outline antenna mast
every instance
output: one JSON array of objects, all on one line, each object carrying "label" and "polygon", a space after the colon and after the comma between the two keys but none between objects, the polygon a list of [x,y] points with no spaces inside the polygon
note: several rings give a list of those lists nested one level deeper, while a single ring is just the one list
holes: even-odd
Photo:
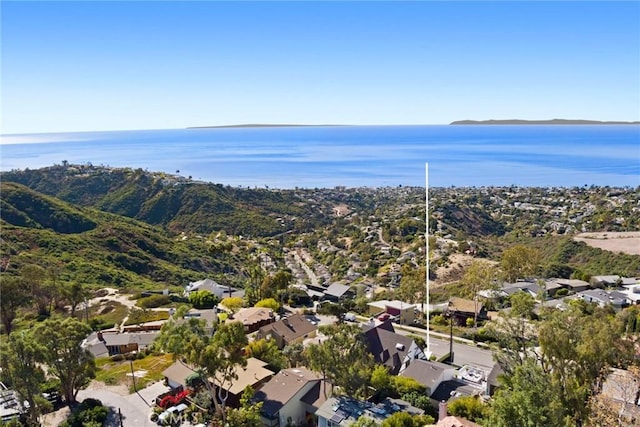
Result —
[{"label": "antenna mast", "polygon": [[429,174],[428,161],[425,165],[425,230],[426,252],[426,270],[425,274],[426,280],[426,350],[426,355],[429,359],[432,355],[430,348],[430,295],[429,297],[430,290],[429,273],[430,265],[429,242]]}]

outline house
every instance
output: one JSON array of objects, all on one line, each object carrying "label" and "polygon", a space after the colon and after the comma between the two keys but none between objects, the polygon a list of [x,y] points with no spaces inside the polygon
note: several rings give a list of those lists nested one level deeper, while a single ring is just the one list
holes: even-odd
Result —
[{"label": "house", "polygon": [[381,364],[387,367],[392,375],[397,375],[405,370],[414,360],[418,359],[427,360],[426,355],[413,339],[396,333],[390,321],[386,321],[376,326],[364,325],[364,336],[367,346],[368,352],[372,354],[376,363]]},{"label": "house", "polygon": [[407,402],[399,399],[395,399],[387,398],[377,405],[367,401],[358,400],[348,396],[336,396],[328,399],[322,405],[316,412],[318,427],[347,427],[355,423],[360,417],[364,417],[370,420],[377,425],[381,425],[383,421],[391,415],[397,412],[406,412],[412,415],[423,415],[424,411],[411,405]]},{"label": "house", "polygon": [[458,379],[453,379],[451,380],[442,381],[435,390],[433,390],[430,397],[434,405],[440,402],[446,402],[451,401],[463,396],[475,396],[483,393],[477,387],[472,385]]},{"label": "house", "polygon": [[502,385],[499,380],[500,376],[505,374],[503,370],[499,363],[495,363],[487,378],[487,393],[489,396],[493,396],[498,388]]},{"label": "house", "polygon": [[591,303],[595,303],[602,307],[609,305],[611,305],[617,312],[630,305],[631,302],[624,293],[612,290],[590,289],[577,294],[578,297],[587,302]]},{"label": "house", "polygon": [[93,332],[81,343],[81,347],[86,349],[96,358],[107,357],[109,356],[109,352],[105,344],[102,340],[98,338],[98,333]]},{"label": "house", "polygon": [[605,288],[606,287],[616,287],[622,284],[622,278],[617,275],[601,275],[597,276],[591,276],[590,283],[595,287]]},{"label": "house", "polygon": [[573,293],[580,292],[591,288],[592,286],[587,282],[582,280],[576,279],[553,279],[553,281],[562,287],[567,289]]},{"label": "house", "polygon": [[236,297],[234,296],[244,297],[244,290],[238,290],[229,286],[224,286],[219,284],[213,280],[207,278],[207,279],[202,280],[194,282],[190,282],[185,288],[184,295],[188,298],[189,293],[200,290],[205,290],[210,292],[215,295],[220,299],[227,297]]},{"label": "house", "polygon": [[316,374],[304,367],[284,369],[276,374],[259,390],[254,395],[253,401],[264,403],[261,412],[261,418],[264,425],[268,427],[306,424],[313,421],[316,412],[326,400],[329,394],[328,385]]},{"label": "house", "polygon": [[189,319],[193,319],[200,320],[204,321],[204,330],[208,335],[213,335],[216,326],[218,321],[218,313],[216,309],[204,309],[200,310],[196,309],[190,309],[183,317],[182,319],[177,319],[176,322],[178,325],[189,321]]},{"label": "house", "polygon": [[[155,332],[129,333],[104,333],[100,331],[96,335],[98,340],[106,347],[109,356],[134,352],[143,350],[149,347],[159,334],[160,333]],[[87,342],[89,351],[93,353],[101,350],[100,344],[96,343],[95,341],[91,341],[91,343]]]},{"label": "house", "polygon": [[401,373],[401,376],[412,378],[425,387],[427,390],[426,394],[430,396],[438,387],[443,381],[448,381],[454,379],[455,375],[457,369],[449,365],[443,363],[426,360],[418,359],[411,362],[407,368]]},{"label": "house", "polygon": [[369,311],[369,315],[376,317],[383,313],[387,313],[391,316],[396,316],[400,324],[412,324],[415,317],[416,305],[407,303],[397,300],[380,300],[368,303]]},{"label": "house", "polygon": [[184,389],[186,386],[186,378],[194,374],[195,370],[183,362],[178,360],[162,372],[166,382],[169,387],[174,390],[179,389]]},{"label": "house", "polygon": [[251,333],[268,324],[275,322],[275,315],[272,309],[260,307],[252,307],[248,308],[243,308],[233,315],[233,320],[243,323],[246,333]]},{"label": "house", "polygon": [[315,337],[317,329],[317,327],[299,313],[297,313],[288,317],[262,327],[258,331],[256,335],[256,339],[274,339],[280,349],[282,349],[286,346],[297,342],[301,342],[305,339]]},{"label": "house", "polygon": [[353,298],[354,294],[349,285],[334,283],[329,286],[323,293],[324,295],[323,299],[328,300],[334,302],[338,302],[349,298]]},{"label": "house", "polygon": [[478,321],[484,320],[488,319],[487,311],[482,302],[455,297],[450,299],[450,300],[446,310],[448,314],[450,314],[458,325],[465,325],[468,318],[469,319],[473,319],[477,316]]},{"label": "house", "polygon": [[[247,387],[249,386],[256,390],[260,388],[265,383],[274,375],[274,372],[266,368],[267,363],[255,358],[248,358],[244,367],[238,366],[233,372],[237,376],[232,383],[223,387],[223,390],[228,391],[226,405],[230,407],[239,407],[242,395]],[[218,380],[218,383],[223,382]]]},{"label": "house", "polygon": [[510,296],[518,292],[524,292],[528,294],[535,299],[539,299],[542,290],[538,284],[533,282],[525,281],[520,282],[512,283],[504,285],[501,290],[509,296]]}]

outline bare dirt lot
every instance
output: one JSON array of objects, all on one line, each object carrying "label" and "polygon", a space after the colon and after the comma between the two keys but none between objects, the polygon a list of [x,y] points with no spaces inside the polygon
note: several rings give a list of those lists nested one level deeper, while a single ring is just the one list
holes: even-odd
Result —
[{"label": "bare dirt lot", "polygon": [[582,233],[575,236],[574,240],[584,242],[590,246],[614,252],[620,252],[635,255],[640,255],[640,231],[635,231],[633,232],[610,232],[588,233]]}]

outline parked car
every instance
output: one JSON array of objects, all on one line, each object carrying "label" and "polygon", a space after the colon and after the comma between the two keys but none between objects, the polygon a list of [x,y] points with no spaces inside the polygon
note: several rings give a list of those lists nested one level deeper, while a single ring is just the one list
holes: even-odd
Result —
[{"label": "parked car", "polygon": [[356,317],[354,313],[346,313],[344,316],[344,320],[347,321],[351,322],[355,322],[357,321]]},{"label": "parked car", "polygon": [[382,314],[378,316],[378,320],[381,321],[385,321],[389,319],[391,317],[389,313],[382,313]]}]

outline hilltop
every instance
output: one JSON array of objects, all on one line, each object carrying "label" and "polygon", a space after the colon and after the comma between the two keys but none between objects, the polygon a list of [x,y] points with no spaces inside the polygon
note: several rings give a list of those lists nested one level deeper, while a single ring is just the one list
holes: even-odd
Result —
[{"label": "hilltop", "polygon": [[569,119],[534,120],[509,119],[503,120],[497,120],[493,119],[491,120],[465,120],[455,121],[449,124],[452,125],[629,125],[627,124],[635,125],[640,124],[640,121],[599,121],[591,120]]}]

